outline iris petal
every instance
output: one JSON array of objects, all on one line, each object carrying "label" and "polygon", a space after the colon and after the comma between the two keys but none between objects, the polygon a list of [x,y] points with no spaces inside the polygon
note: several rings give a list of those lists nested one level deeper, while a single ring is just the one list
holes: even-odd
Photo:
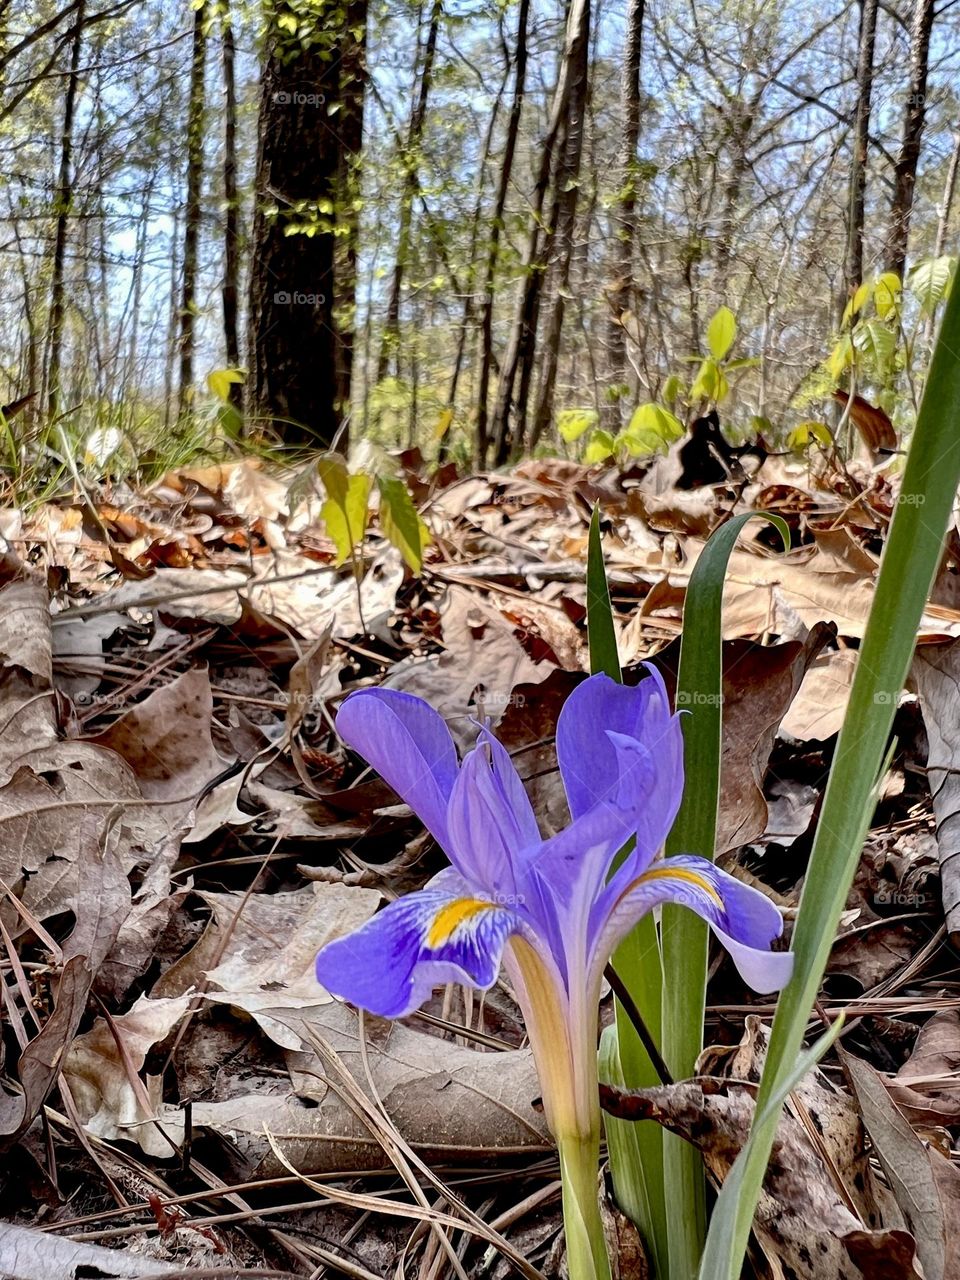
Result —
[{"label": "iris petal", "polygon": [[384,1018],[404,1017],[426,1001],[435,986],[454,981],[485,990],[496,981],[504,945],[510,935],[524,928],[517,914],[477,896],[456,870],[442,870],[424,889],[394,901],[357,930],[328,944],[318,954],[316,964],[317,979],[329,992]]},{"label": "iris petal", "polygon": [[[627,783],[639,789],[638,849],[650,858],[659,850],[676,816],[683,790],[683,743],[679,717],[671,713],[662,675],[650,665],[647,677],[636,687],[621,686],[605,675],[595,675],[580,684],[566,700],[559,717],[556,738],[558,761],[572,816],[576,819],[600,801],[613,799],[624,790],[623,767],[632,765]],[[635,743],[645,762],[642,769],[625,749],[628,741]]]},{"label": "iris petal", "polygon": [[683,855],[661,860],[640,875],[609,915],[593,957],[594,967],[602,968],[616,944],[640,917],[661,903],[668,902],[689,907],[708,922],[721,943],[728,951],[744,981],[756,991],[766,993],[781,989],[790,980],[794,959],[791,953],[770,951],[770,944],[782,934],[783,922],[779,910],[765,895],[699,857]]},{"label": "iris petal", "polygon": [[499,901],[514,900],[521,891],[523,853],[539,845],[540,835],[535,817],[521,780],[507,751],[485,728],[481,733],[477,748],[466,756],[452,792],[448,813],[448,826],[451,844],[450,856],[455,865],[468,880],[482,886]]},{"label": "iris petal", "polygon": [[566,828],[543,843],[536,852],[526,884],[526,903],[548,941],[557,962],[569,983],[581,982],[576,970],[584,965],[591,946],[589,926],[594,906],[616,855],[630,839],[636,826],[636,808],[623,808],[610,801],[601,801]]},{"label": "iris petal", "polygon": [[444,850],[450,855],[450,840],[447,823],[447,806],[459,769],[454,742],[442,717],[422,699],[396,690],[378,688],[357,691],[346,698],[337,713],[336,728],[343,740],[366,759],[384,779],[416,813]]}]

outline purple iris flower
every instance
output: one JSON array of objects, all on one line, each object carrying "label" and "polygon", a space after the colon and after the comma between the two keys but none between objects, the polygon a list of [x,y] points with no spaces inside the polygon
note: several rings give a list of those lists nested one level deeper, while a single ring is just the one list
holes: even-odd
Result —
[{"label": "purple iris flower", "polygon": [[556,730],[557,757],[573,821],[557,834],[543,838],[520,778],[506,750],[486,727],[461,764],[444,719],[420,698],[387,689],[360,690],[347,697],[337,716],[337,730],[418,814],[452,863],[418,891],[392,903],[355,932],[327,944],[317,958],[317,978],[329,991],[379,1016],[397,1018],[416,1010],[439,984],[455,982],[486,990],[495,982],[502,960],[522,1010],[538,1067],[547,1120],[557,1139],[590,1140],[599,1133],[596,1066],[598,1009],[603,970],[615,947],[643,914],[665,902],[685,904],[708,922],[748,984],[762,993],[779,989],[789,979],[793,957],[769,949],[782,930],[781,914],[766,897],[698,856],[659,857],[683,792],[683,745],[679,717],[671,712],[662,677],[653,667],[638,687],[625,687],[600,674],[584,680],[565,702]]}]

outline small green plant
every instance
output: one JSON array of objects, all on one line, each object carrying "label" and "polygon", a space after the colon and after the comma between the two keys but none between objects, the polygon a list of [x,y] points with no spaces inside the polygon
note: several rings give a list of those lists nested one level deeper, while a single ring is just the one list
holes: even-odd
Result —
[{"label": "small green plant", "polygon": [[729,358],[738,335],[736,320],[729,307],[721,306],[712,316],[707,329],[707,352],[687,357],[688,362],[697,364],[697,371],[689,387],[679,373],[670,374],[664,385],[661,400],[643,403],[636,407],[626,427],[617,433],[598,426],[598,416],[595,410],[578,408],[565,410],[558,414],[557,425],[562,439],[569,443],[584,440],[583,461],[593,464],[612,456],[620,462],[667,452],[670,445],[684,436],[686,430],[683,419],[691,413],[702,414],[719,405],[730,394],[731,374],[756,366],[760,361],[755,357]]},{"label": "small green plant", "polygon": [[943,256],[919,262],[907,276],[906,288],[898,275],[887,271],[862,283],[848,302],[841,318],[840,332],[820,371],[810,377],[794,403],[800,409],[844,383],[885,411],[900,431],[910,430],[915,423],[927,347],[938,311],[949,298],[957,264],[956,257]]},{"label": "small green plant", "polygon": [[375,485],[378,495],[378,510],[381,531],[415,574],[421,572],[424,551],[431,541],[429,531],[419,515],[405,483],[392,472],[391,460],[386,455],[368,448],[364,461],[351,472],[347,461],[340,454],[330,453],[323,455],[298,476],[291,488],[291,496],[295,496],[318,477],[327,496],[320,510],[328,535],[335,544],[338,566],[351,560],[356,576],[360,574],[359,552],[366,530],[370,512],[370,498]]}]

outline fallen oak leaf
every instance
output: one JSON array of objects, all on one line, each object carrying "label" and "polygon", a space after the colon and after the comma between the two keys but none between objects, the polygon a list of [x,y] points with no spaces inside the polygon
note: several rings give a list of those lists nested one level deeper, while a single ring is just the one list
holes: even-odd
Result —
[{"label": "fallen oak leaf", "polygon": [[22,1093],[10,1094],[0,1091],[0,1150],[7,1150],[32,1123],[57,1080],[66,1048],[76,1033],[84,1013],[94,974],[85,957],[75,955],[61,970],[54,1010],[38,1034],[24,1048],[18,1061],[17,1072]]},{"label": "fallen oak leaf", "polygon": [[[316,953],[328,942],[362,925],[374,912],[382,899],[379,891],[333,883],[318,883],[296,895],[303,908],[292,924],[270,930],[262,912],[256,926],[262,942],[257,947],[235,947],[227,925],[228,953],[205,976],[210,985],[204,994],[208,1001],[226,1004],[251,1016],[270,1039],[287,1050],[300,1050],[304,1041],[297,1025],[315,1020],[320,1007],[333,1000],[315,977]],[[238,913],[249,909],[249,899],[238,904]]]},{"label": "fallen oak leaf", "polygon": [[960,1273],[960,1240],[956,1231],[957,1211],[960,1206],[960,1174],[940,1152],[926,1146],[917,1136],[895,1102],[882,1076],[867,1063],[840,1049],[840,1059],[857,1099],[865,1128],[870,1136],[875,1153],[892,1188],[907,1225],[915,1238],[925,1280],[955,1280]]},{"label": "fallen oak leaf", "polygon": [[210,780],[223,772],[225,763],[214,749],[211,733],[213,702],[208,672],[195,666],[165,685],[125,712],[105,731],[88,740],[119,755],[133,770],[143,794],[151,799],[167,799],[172,795],[199,793]]},{"label": "fallen oak leaf", "polygon": [[[176,1113],[172,1118],[162,1111],[161,1077],[148,1077],[145,1086],[136,1078],[150,1049],[161,1040],[182,1020],[192,1000],[189,994],[165,1000],[152,1000],[142,995],[128,1013],[110,1019],[98,1019],[91,1029],[75,1039],[63,1059],[63,1073],[87,1131],[103,1139],[125,1139],[138,1143],[146,1153],[162,1160],[174,1154],[171,1144],[152,1121],[162,1117],[163,1127],[175,1143],[182,1138],[182,1120]],[[166,1130],[169,1121],[174,1131]]]},{"label": "fallen oak leaf", "polygon": [[[482,1053],[396,1023],[366,1018],[363,1033],[356,1013],[346,1005],[332,1001],[310,1012],[309,1028],[324,1038],[366,1092],[367,1068],[381,1102],[406,1142],[427,1162],[449,1164],[549,1152],[554,1148],[537,1105],[540,1087],[529,1049]],[[193,1101],[192,1122],[231,1140],[251,1177],[274,1177],[283,1171],[264,1134],[283,1135],[283,1154],[305,1174],[381,1168],[385,1159],[380,1145],[337,1090],[329,1086],[327,1069],[313,1051],[286,1054],[294,1088],[276,1093],[276,1081],[264,1079],[262,1089],[220,1101]],[[310,1041],[303,1017],[280,1009],[273,1014],[306,1044]]]},{"label": "fallen oak leaf", "polygon": [[[921,1274],[915,1264],[915,1243],[909,1233],[897,1228],[870,1229],[851,1209],[833,1183],[829,1170],[813,1147],[803,1126],[788,1113],[780,1121],[753,1227],[765,1253],[780,1273],[808,1280],[870,1280],[882,1273],[884,1280],[920,1280]],[[601,1106],[607,1113],[624,1120],[654,1120],[700,1149],[709,1172],[718,1183],[724,1181],[741,1149],[752,1124],[756,1103],[751,1089],[706,1078],[631,1092],[601,1084]],[[871,1267],[877,1256],[884,1257],[887,1269],[880,1273]]]},{"label": "fallen oak leaf", "polygon": [[936,825],[936,835],[941,876],[941,888],[945,921],[954,944],[960,939],[960,731],[960,640],[945,644],[929,645],[918,649],[914,657],[910,678],[918,694],[928,741],[927,773]]},{"label": "fallen oak leaf", "polygon": [[183,1268],[121,1250],[114,1250],[59,1237],[48,1233],[0,1221],[0,1272],[6,1280],[78,1280],[82,1277],[115,1277],[119,1280],[129,1280],[133,1277],[148,1277],[183,1274]]},{"label": "fallen oak leaf", "polygon": [[892,1079],[887,1079],[886,1084],[895,1103],[912,1123],[952,1126],[960,1123],[960,1014],[954,1009],[944,1009],[934,1014],[921,1028],[910,1057]]},{"label": "fallen oak leaf", "polygon": [[114,846],[108,842],[109,830],[100,835],[98,821],[88,813],[81,822],[81,849],[73,908],[77,923],[62,948],[63,963],[53,1012],[37,1035],[22,1050],[18,1064],[18,1074],[22,1092],[18,1095],[0,1095],[0,1149],[13,1143],[32,1122],[57,1081],[65,1050],[75,1035],[86,1006],[87,997],[102,964],[110,952],[129,908],[130,886]]}]

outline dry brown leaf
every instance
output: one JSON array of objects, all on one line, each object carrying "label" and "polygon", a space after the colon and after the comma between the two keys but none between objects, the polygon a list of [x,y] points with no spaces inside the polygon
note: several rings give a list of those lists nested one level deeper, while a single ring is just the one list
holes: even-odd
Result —
[{"label": "dry brown leaf", "polygon": [[960,1124],[960,1014],[952,1008],[936,1012],[921,1028],[911,1055],[893,1080],[887,1080],[891,1095],[898,1106],[913,1123],[951,1126]]},{"label": "dry brown leaf", "polygon": [[[446,1164],[496,1157],[497,1152],[548,1151],[552,1145],[537,1103],[539,1083],[530,1051],[477,1052],[391,1022],[365,1018],[368,1065],[378,1094],[396,1127],[426,1161]],[[271,1097],[259,1092],[220,1102],[194,1102],[193,1121],[232,1138],[255,1176],[274,1176],[282,1170],[264,1133],[274,1134],[287,1159],[303,1172],[318,1173],[347,1168],[375,1168],[383,1165],[384,1152],[356,1114],[327,1083],[325,1069],[313,1052],[287,1055],[295,1090]],[[369,1093],[361,1052],[358,1016],[346,1005],[334,1001],[318,1008],[309,1025],[336,1052],[363,1089]]]},{"label": "dry brown leaf", "polygon": [[870,991],[907,965],[930,934],[922,921],[873,919],[863,923],[856,921],[853,927],[840,934],[833,947],[828,964],[828,973],[835,975],[841,974],[854,980],[864,992]]},{"label": "dry brown leaf", "polygon": [[5,1280],[78,1280],[82,1277],[116,1277],[120,1280],[166,1274],[182,1275],[182,1268],[123,1250],[109,1249],[0,1221],[0,1272]]},{"label": "dry brown leaf", "polygon": [[246,827],[256,820],[256,816],[241,809],[238,803],[241,794],[244,790],[246,777],[244,768],[206,792],[196,809],[193,826],[183,837],[182,843],[186,845],[203,842],[225,827]]},{"label": "dry brown leaf", "polygon": [[154,959],[158,939],[167,925],[173,912],[190,890],[189,883],[171,889],[171,874],[179,854],[179,838],[170,836],[156,847],[125,914],[115,941],[98,971],[97,991],[104,998],[119,1002],[136,980],[141,977]]},{"label": "dry brown leaf", "polygon": [[256,816],[257,829],[262,833],[274,835],[279,839],[331,842],[355,840],[364,835],[369,823],[362,817],[352,821],[345,821],[323,802],[292,791],[282,791],[258,782],[248,781],[243,795],[262,808]]},{"label": "dry brown leaf", "polygon": [[[377,890],[332,883],[318,883],[290,895],[256,895],[264,900],[252,907],[256,917],[256,937],[235,946],[235,935],[230,937],[226,953],[217,965],[205,974],[210,986],[204,994],[209,1001],[225,1004],[252,1017],[268,1037],[283,1048],[293,1050],[304,1048],[298,1026],[302,1021],[315,1022],[320,1007],[333,999],[315,979],[315,957],[322,946],[366,922],[380,903],[381,895]],[[242,919],[253,897],[236,905]]]},{"label": "dry brown leaf", "polygon": [[838,733],[843,722],[857,658],[857,651],[852,649],[835,650],[819,655],[807,670],[797,694],[781,723],[781,731],[801,741],[815,740],[824,741]]},{"label": "dry brown leaf", "polygon": [[[284,551],[270,556],[270,570],[249,583],[247,594],[256,610],[278,621],[309,639],[318,639],[330,628],[336,638],[348,638],[362,634],[366,628],[373,630],[394,611],[397,591],[404,580],[404,566],[398,551],[390,547],[384,549],[369,567],[360,585],[363,613],[363,625],[358,607],[358,588],[350,570],[339,572],[329,567],[318,573],[316,564],[303,555]],[[274,580],[307,572],[311,575],[284,581]]]},{"label": "dry brown leaf", "polygon": [[209,675],[204,668],[195,667],[161,687],[122,715],[105,731],[89,741],[122,757],[135,773],[143,795],[150,798],[169,800],[183,796],[187,802],[177,811],[184,813],[191,807],[191,798],[199,793],[206,783],[223,771],[225,763],[215,750],[211,737],[212,703]]},{"label": "dry brown leaf", "polygon": [[[814,628],[804,642],[792,641],[772,646],[761,646],[745,640],[728,641],[723,644],[723,731],[720,800],[716,849],[719,854],[751,842],[763,834],[767,824],[767,807],[763,792],[763,782],[780,723],[802,681],[805,670],[832,633],[823,625]],[[656,658],[671,691],[675,686],[680,643],[674,642]],[[680,708],[696,716],[698,695],[695,690]]]},{"label": "dry brown leaf", "polygon": [[722,517],[722,510],[714,489],[707,487],[702,489],[687,491],[672,489],[662,494],[655,494],[643,489],[634,489],[628,495],[627,510],[630,515],[640,518],[645,526],[658,532],[672,532],[706,540]]},{"label": "dry brown leaf", "polygon": [[[189,995],[163,1000],[140,997],[128,1013],[113,1018],[110,1024],[99,1018],[90,1030],[73,1040],[63,1060],[63,1075],[70,1088],[81,1119],[89,1132],[104,1139],[125,1139],[139,1144],[145,1153],[166,1160],[175,1153],[152,1119],[160,1117],[166,1131],[168,1118],[162,1106],[162,1078],[149,1077],[137,1086],[131,1076],[142,1069],[147,1053],[179,1023],[191,1003]],[[182,1137],[182,1123],[174,1121],[170,1135],[175,1143]]]},{"label": "dry brown leaf", "polygon": [[57,1080],[64,1051],[76,1032],[85,1009],[87,997],[115,941],[130,908],[130,886],[110,831],[101,833],[99,819],[87,813],[80,824],[79,854],[71,904],[77,923],[61,950],[63,966],[57,987],[54,1010],[37,1035],[22,1049],[17,1068],[22,1094],[0,1096],[0,1147],[14,1140],[30,1124]]},{"label": "dry brown leaf", "polygon": [[287,511],[288,485],[264,470],[262,460],[251,456],[240,461],[201,467],[183,467],[167,473],[157,486],[173,489],[176,493],[187,494],[198,486],[217,497],[226,509],[249,518],[261,517],[272,522]]},{"label": "dry brown leaf", "polygon": [[911,679],[918,693],[928,740],[928,779],[934,810],[941,876],[941,890],[946,924],[954,942],[960,941],[960,641],[946,644],[925,646],[917,651],[911,671]]},{"label": "dry brown leaf", "polygon": [[0,1151],[8,1148],[31,1124],[57,1080],[65,1049],[75,1034],[84,1013],[94,973],[84,956],[74,956],[61,971],[54,1010],[39,1033],[27,1044],[18,1061],[17,1074],[22,1092],[15,1095],[0,1091]]},{"label": "dry brown leaf", "polygon": [[495,724],[508,708],[517,685],[539,684],[556,669],[550,662],[534,663],[516,638],[509,623],[482,598],[460,586],[450,586],[441,613],[445,652],[437,656],[404,659],[394,666],[382,685],[424,697],[446,720],[460,747],[472,746],[477,732],[471,720],[480,711],[474,696],[482,690],[484,712]]},{"label": "dry brown leaf", "polygon": [[960,1234],[957,1230],[957,1209],[960,1204],[960,1175],[940,1153],[926,1147],[915,1134],[892,1098],[883,1078],[868,1064],[841,1050],[841,1059],[856,1096],[865,1127],[908,1227],[915,1240],[925,1280],[956,1280],[960,1273]]},{"label": "dry brown leaf", "polygon": [[[876,1254],[898,1259],[896,1267],[883,1275],[908,1280],[920,1280],[921,1273],[913,1266],[913,1241],[902,1229],[868,1228],[841,1194],[819,1152],[813,1146],[802,1123],[785,1114],[779,1126],[762,1195],[754,1222],[754,1231],[773,1268],[798,1280],[873,1280],[877,1273],[858,1264]],[[722,1183],[740,1151],[753,1120],[755,1105],[753,1091],[731,1084],[721,1093],[709,1093],[696,1081],[620,1094],[601,1086],[604,1109],[624,1119],[652,1119],[697,1146],[712,1177]]]},{"label": "dry brown leaf", "polygon": [[[876,574],[865,571],[862,547],[857,544],[859,555],[851,549],[847,560],[840,556],[832,545],[830,553],[805,546],[786,555],[764,556],[739,548],[731,555],[724,588],[723,637],[732,638],[765,634],[796,635],[798,624],[810,629],[819,622],[835,622],[839,636],[862,638],[873,597]],[[929,605],[922,617],[917,637],[921,642],[960,634],[960,611],[943,606]],[[684,541],[685,564],[669,569],[669,584],[685,591],[690,574],[704,546],[692,539]]]},{"label": "dry brown leaf", "polygon": [[[116,611],[157,609],[169,617],[201,618],[212,623],[227,625],[240,619],[241,609],[238,593],[249,581],[249,575],[239,570],[208,570],[166,568],[143,582],[126,582],[105,594],[99,601],[102,608],[109,606]],[[68,611],[58,616],[69,621],[75,616]]]},{"label": "dry brown leaf", "polygon": [[46,589],[33,582],[15,581],[0,589],[0,771],[6,773],[16,767],[19,758],[27,748],[55,741],[57,734],[53,699],[52,652],[48,598]]}]

